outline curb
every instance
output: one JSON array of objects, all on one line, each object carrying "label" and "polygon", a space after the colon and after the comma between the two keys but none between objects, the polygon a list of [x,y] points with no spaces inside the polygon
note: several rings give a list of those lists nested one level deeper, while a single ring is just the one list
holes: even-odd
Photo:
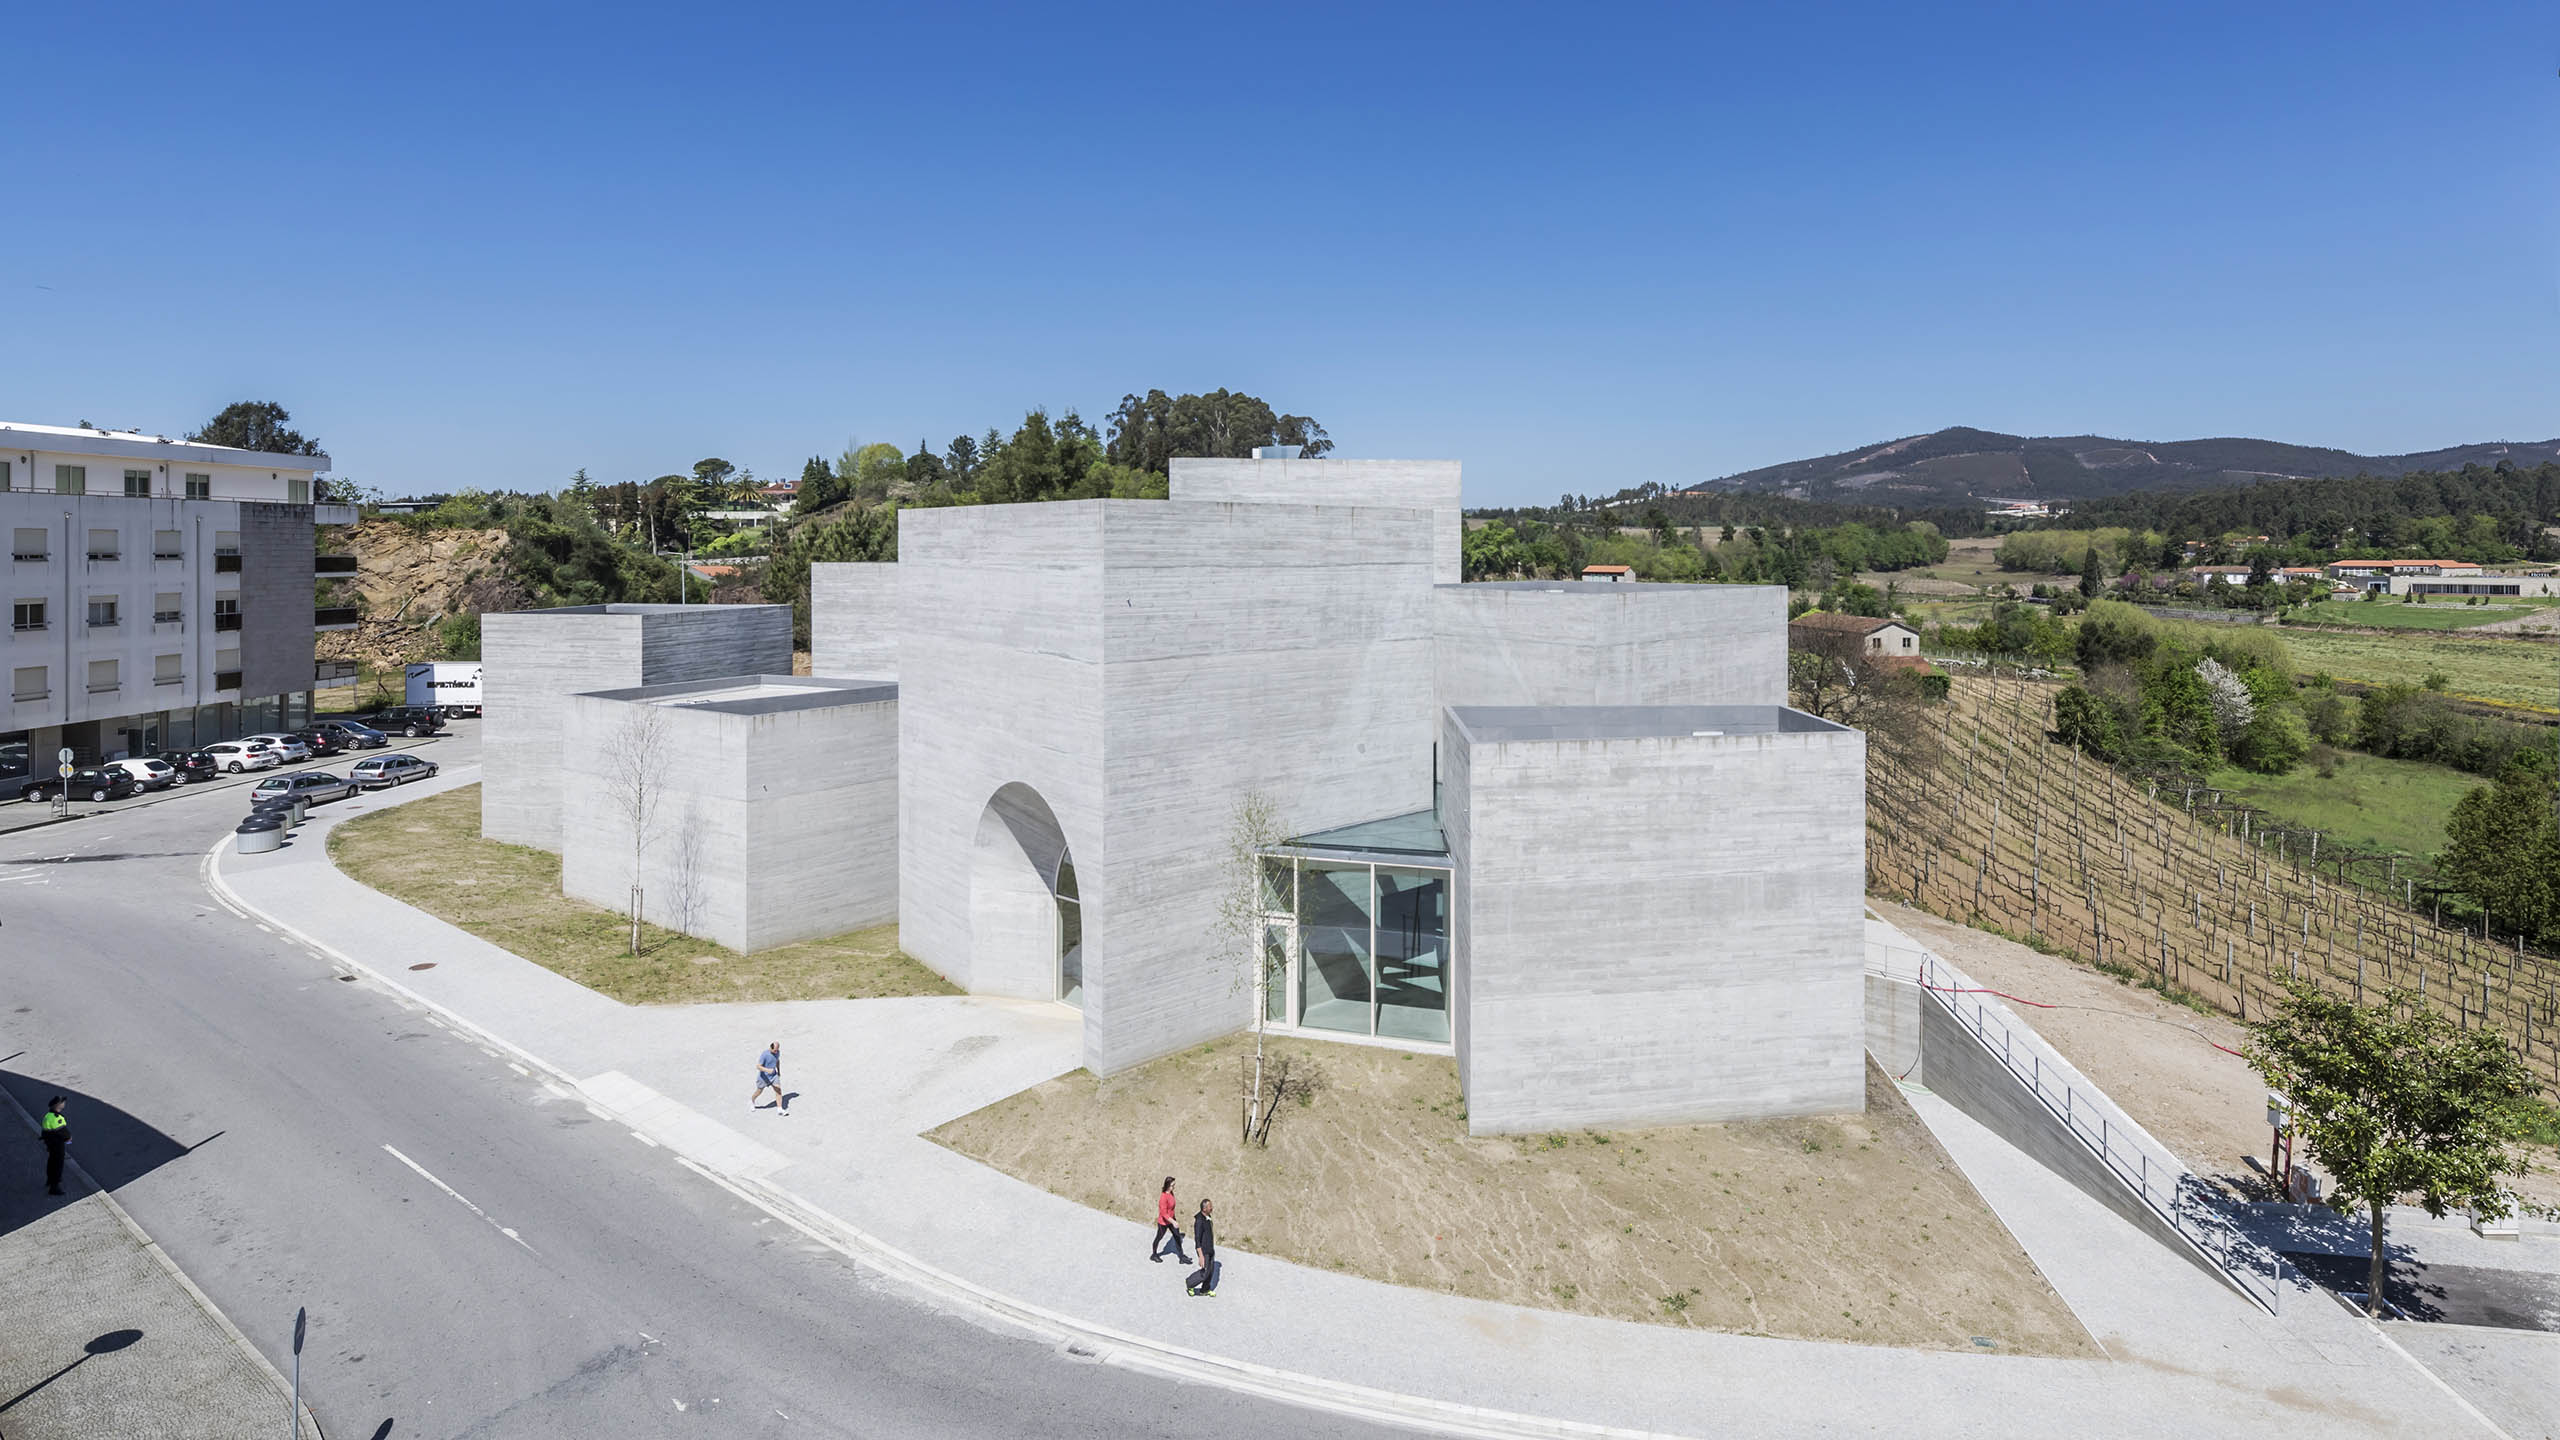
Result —
[{"label": "curb", "polygon": [[[291,1406],[294,1400],[292,1386],[280,1372],[133,1218],[105,1187],[99,1185],[77,1161],[67,1156],[65,1168],[97,1197],[126,1231],[260,1371]],[[33,1134],[39,1130],[36,1118],[29,1114],[13,1093],[0,1086],[0,1096]],[[311,1434],[325,1440],[325,1433],[306,1403],[300,1407],[298,1419]]]},{"label": "curb", "polygon": [[[1511,1412],[1375,1388],[1188,1349],[1100,1325],[996,1292],[913,1257],[777,1185],[715,1170],[678,1152],[677,1163],[848,1259],[946,1304],[1059,1343],[1076,1356],[1328,1413],[1480,1440],[1684,1440],[1674,1432],[1635,1429]],[[285,936],[442,1018],[458,1029],[586,1095],[577,1078],[238,896],[223,880],[219,862],[232,837],[224,835],[206,852],[200,872],[212,894],[234,913],[272,926]]]}]

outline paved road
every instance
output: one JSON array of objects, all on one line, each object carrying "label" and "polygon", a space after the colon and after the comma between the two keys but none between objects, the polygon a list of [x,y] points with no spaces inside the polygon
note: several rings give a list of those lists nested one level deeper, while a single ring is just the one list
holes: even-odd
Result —
[{"label": "paved road", "polygon": [[939,1312],[872,1278],[416,1011],[218,906],[200,884],[200,857],[242,810],[238,795],[208,794],[0,840],[0,1081],[33,1110],[55,1089],[75,1094],[81,1159],[270,1358],[285,1364],[294,1307],[311,1308],[306,1390],[332,1440],[452,1436],[1313,1436],[1387,1433],[1317,1413],[1133,1374]]}]

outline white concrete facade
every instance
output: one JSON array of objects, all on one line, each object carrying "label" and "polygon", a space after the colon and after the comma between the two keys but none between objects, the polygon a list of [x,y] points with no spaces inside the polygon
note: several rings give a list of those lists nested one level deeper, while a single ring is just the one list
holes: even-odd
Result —
[{"label": "white concrete facade", "polygon": [[812,673],[823,676],[892,680],[897,676],[898,564],[890,563],[822,563],[809,566]]},{"label": "white concrete facade", "polygon": [[1439,583],[1457,584],[1462,578],[1463,519],[1460,462],[1431,460],[1247,459],[1175,458],[1169,466],[1168,498],[1178,501],[1313,504],[1375,508],[1427,509],[1434,514],[1432,578]]},{"label": "white concrete facade", "polygon": [[755,674],[791,673],[791,614],[788,606],[612,604],[492,614],[483,616],[483,834],[486,838],[559,852],[562,844],[564,733],[569,698],[582,693]]},{"label": "white concrete facade", "polygon": [[[567,894],[614,910],[625,909],[637,873],[645,920],[747,953],[886,923],[897,918],[897,687],[780,675],[638,687],[571,696],[563,710],[563,888]],[[636,832],[628,797],[651,811],[647,825]],[[635,778],[657,789],[654,802],[629,788]]]},{"label": "white concrete facade", "polygon": [[1787,684],[1786,591],[1783,586],[1637,584],[1599,586],[1566,580],[1442,585],[1434,591],[1435,697],[1440,706],[1517,705],[1784,704]]},{"label": "white concrete facade", "polygon": [[1700,1123],[1750,1117],[1855,1111],[1863,1107],[1864,735],[1780,706],[1464,707],[1444,711],[1442,816],[1456,870],[1454,1038],[1472,1133]]},{"label": "white concrete facade", "polygon": [[0,490],[100,497],[195,499],[311,504],[318,498],[314,479],[332,465],[328,455],[279,455],[183,441],[144,433],[0,422]]}]

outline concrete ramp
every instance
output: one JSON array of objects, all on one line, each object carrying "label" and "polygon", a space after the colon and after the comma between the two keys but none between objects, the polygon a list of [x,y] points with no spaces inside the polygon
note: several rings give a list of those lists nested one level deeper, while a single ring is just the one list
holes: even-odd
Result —
[{"label": "concrete ramp", "polygon": [[1884,920],[1866,921],[1867,1047],[1888,1073],[1925,1087],[2173,1251],[2272,1313],[2276,1306],[2275,1258],[2242,1235],[2218,1194],[2030,1026],[1998,995]]}]

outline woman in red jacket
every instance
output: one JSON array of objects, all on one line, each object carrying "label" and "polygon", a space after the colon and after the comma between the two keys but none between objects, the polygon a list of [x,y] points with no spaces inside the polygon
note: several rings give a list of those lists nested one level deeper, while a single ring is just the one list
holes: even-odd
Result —
[{"label": "woman in red jacket", "polygon": [[1190,1263],[1190,1257],[1182,1252],[1183,1232],[1179,1219],[1178,1205],[1174,1191],[1175,1177],[1166,1176],[1158,1200],[1156,1229],[1150,1252],[1150,1262],[1160,1262],[1166,1236],[1171,1235],[1177,1259],[1186,1265]]}]

